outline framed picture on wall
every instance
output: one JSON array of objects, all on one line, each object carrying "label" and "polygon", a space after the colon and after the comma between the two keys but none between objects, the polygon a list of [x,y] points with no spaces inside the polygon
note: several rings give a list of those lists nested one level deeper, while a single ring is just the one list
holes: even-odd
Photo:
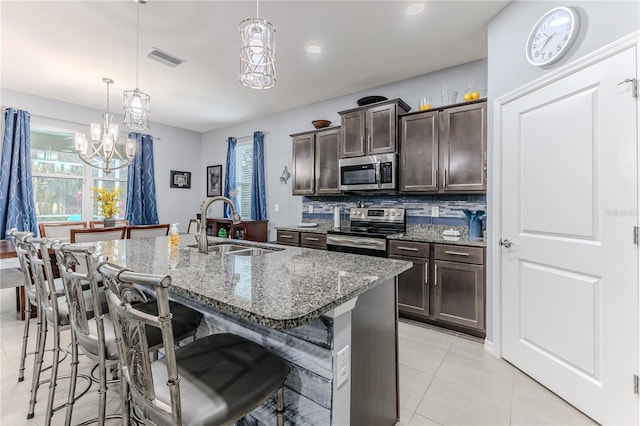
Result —
[{"label": "framed picture on wall", "polygon": [[190,189],[191,185],[191,172],[175,171],[171,169],[170,186],[172,188],[183,188]]},{"label": "framed picture on wall", "polygon": [[217,165],[213,166],[207,166],[207,197],[211,197],[218,196],[222,195],[222,165]]}]

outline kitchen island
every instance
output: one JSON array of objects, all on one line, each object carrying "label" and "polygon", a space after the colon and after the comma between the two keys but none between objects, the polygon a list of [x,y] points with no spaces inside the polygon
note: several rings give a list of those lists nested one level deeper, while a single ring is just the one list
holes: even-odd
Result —
[{"label": "kitchen island", "polygon": [[[98,251],[107,255],[112,262],[139,272],[171,275],[173,280],[170,289],[171,296],[204,312],[210,332],[232,332],[255,341],[276,352],[290,363],[291,372],[285,383],[286,424],[328,425],[368,424],[394,425],[398,418],[398,381],[396,276],[411,267],[411,262],[299,248],[253,243],[249,246],[265,249],[260,253],[201,253],[194,247],[195,237],[184,234],[179,248],[168,248],[168,236],[149,239],[108,241],[95,243]],[[240,424],[275,424],[274,401],[268,401]],[[236,240],[209,238],[210,243],[244,243]]]}]

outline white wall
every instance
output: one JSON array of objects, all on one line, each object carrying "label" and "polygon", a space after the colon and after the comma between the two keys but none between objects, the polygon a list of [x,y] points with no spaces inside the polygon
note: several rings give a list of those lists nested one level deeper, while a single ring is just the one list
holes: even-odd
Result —
[{"label": "white wall", "polygon": [[[186,231],[189,219],[194,217],[204,193],[200,176],[200,168],[201,134],[152,122],[149,133],[154,137],[154,162],[159,220],[162,223],[180,222],[180,229]],[[11,107],[28,111],[31,115],[31,123],[35,124],[73,131],[88,132],[90,122],[101,121],[102,111],[9,90],[3,89],[1,93],[1,103],[3,108]],[[183,189],[169,188],[170,170],[188,171],[192,172],[192,189]],[[114,113],[114,121],[122,123],[122,116]]]},{"label": "white wall", "polygon": [[[620,1],[517,1],[512,2],[489,23],[488,30],[488,89],[490,96],[494,99],[529,83],[543,76],[552,70],[569,63],[633,32],[640,29],[640,2],[636,0]],[[557,6],[569,6],[577,8],[580,14],[582,23],[579,38],[567,55],[549,69],[544,69],[530,65],[525,58],[525,44],[532,27],[545,12]],[[487,262],[488,266],[487,285],[487,339],[491,341],[494,333],[492,313],[493,307],[493,270],[499,268],[500,247],[496,243],[502,237],[493,231],[491,220],[488,224],[488,243]],[[499,217],[492,210],[495,195],[492,190],[495,163],[489,162],[489,187],[487,202],[490,219]],[[492,119],[494,107],[491,101],[488,106],[488,158],[493,159],[493,139],[494,131]]]},{"label": "white wall", "polygon": [[[292,144],[290,134],[312,130],[311,121],[315,119],[329,119],[333,125],[340,125],[340,116],[337,112],[357,107],[356,100],[367,95],[381,95],[390,99],[401,98],[416,111],[421,96],[431,97],[434,107],[441,105],[441,86],[446,85],[451,89],[462,92],[468,83],[486,88],[487,75],[486,62],[481,60],[368,90],[343,96],[248,122],[216,130],[203,134],[201,167],[202,172],[201,183],[204,189],[206,166],[221,164],[225,170],[227,146],[226,138],[233,136],[237,138],[252,135],[254,131],[259,130],[265,133],[265,172],[267,179],[267,196],[270,240],[275,239],[274,227],[292,225],[300,222],[302,215],[302,196],[291,196],[291,179],[285,186],[279,179],[285,165],[292,171]],[[211,206],[208,216],[222,216],[222,203]],[[279,212],[275,212],[275,204],[279,204]]]}]

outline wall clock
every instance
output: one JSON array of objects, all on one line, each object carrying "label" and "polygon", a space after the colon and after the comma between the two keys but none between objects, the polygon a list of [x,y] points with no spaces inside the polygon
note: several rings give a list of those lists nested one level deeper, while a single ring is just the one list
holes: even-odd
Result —
[{"label": "wall clock", "polygon": [[532,28],[526,43],[526,57],[529,63],[536,66],[544,66],[555,62],[561,58],[568,52],[575,41],[578,35],[580,27],[580,15],[575,9],[567,7],[557,7],[550,10],[543,15]]}]

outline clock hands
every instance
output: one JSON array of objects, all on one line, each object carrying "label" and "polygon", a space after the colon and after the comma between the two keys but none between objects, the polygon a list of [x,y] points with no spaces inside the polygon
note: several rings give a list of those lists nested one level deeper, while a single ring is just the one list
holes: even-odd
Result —
[{"label": "clock hands", "polygon": [[549,42],[557,33],[553,33],[550,35],[548,35],[544,33],[541,33],[546,37],[548,38],[546,40],[540,49],[540,51],[543,51]]}]

